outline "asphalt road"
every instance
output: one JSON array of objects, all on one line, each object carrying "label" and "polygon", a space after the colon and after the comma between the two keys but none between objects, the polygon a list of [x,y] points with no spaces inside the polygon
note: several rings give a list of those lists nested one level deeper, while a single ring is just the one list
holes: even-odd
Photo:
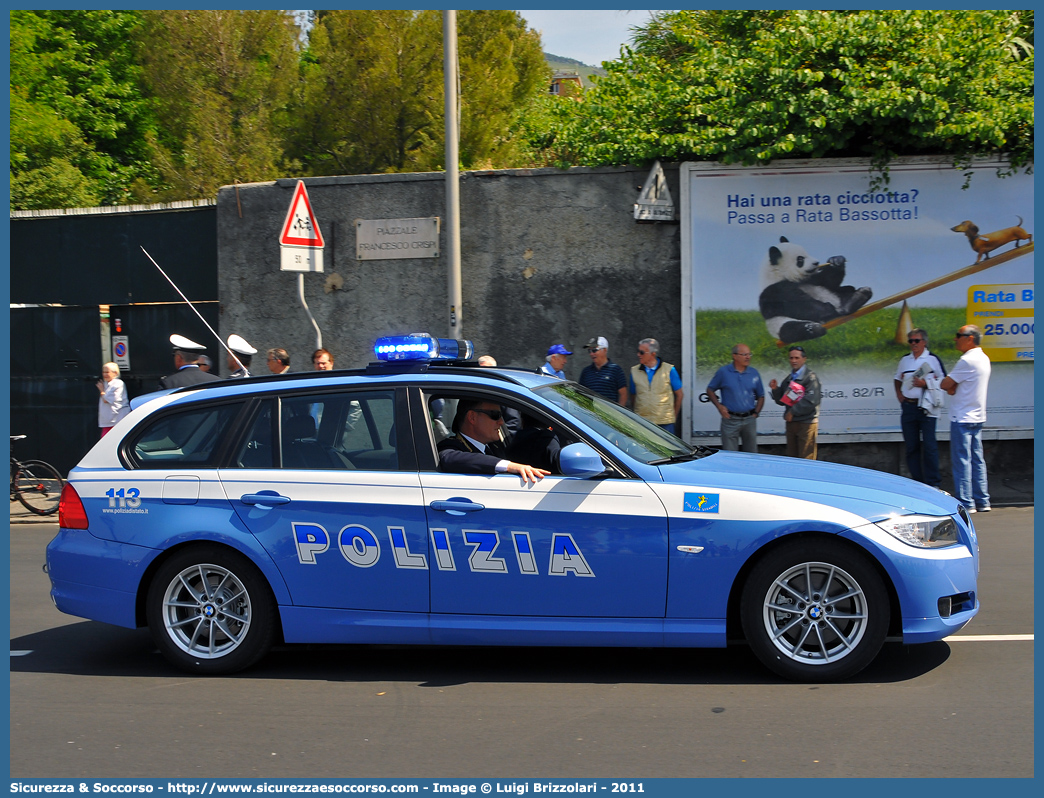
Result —
[{"label": "asphalt road", "polygon": [[1002,638],[1033,633],[1033,507],[998,509],[975,517],[981,540],[980,614],[959,636],[987,637],[907,647],[893,643],[854,682],[830,685],[783,684],[764,671],[745,647],[705,651],[629,649],[482,649],[365,647],[293,647],[275,651],[258,666],[234,678],[190,677],[172,669],[156,652],[146,630],[132,631],[62,615],[49,601],[43,549],[57,530],[52,524],[11,525],[11,584],[10,773],[12,778],[487,777],[516,778],[597,777],[1033,777],[1033,641]]}]

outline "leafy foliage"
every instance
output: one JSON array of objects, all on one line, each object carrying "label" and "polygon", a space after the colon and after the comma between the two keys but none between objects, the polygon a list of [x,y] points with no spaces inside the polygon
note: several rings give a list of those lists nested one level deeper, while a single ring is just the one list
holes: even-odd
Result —
[{"label": "leafy foliage", "polygon": [[344,10],[319,13],[301,61],[301,78],[292,113],[297,128],[289,136],[291,150],[313,174],[349,174],[407,170],[415,163],[419,151],[431,146],[442,100],[441,47],[441,21],[437,12]]},{"label": "leafy foliage", "polygon": [[142,22],[139,12],[109,11],[15,11],[10,12],[11,38],[10,60],[11,72],[11,206],[18,208],[40,208],[115,203],[128,200],[133,180],[155,178],[143,142],[155,125],[153,110],[138,86],[140,73],[131,39]]},{"label": "leafy foliage", "polygon": [[[314,175],[440,169],[444,159],[442,13],[431,11],[342,11],[320,12],[302,61],[302,79],[294,109],[299,131],[290,137],[292,151]],[[458,53],[461,89],[460,155],[463,166],[511,164],[513,149],[511,130],[520,109],[546,87],[547,72],[538,37],[514,11],[461,11],[458,16]]]},{"label": "leafy foliage", "polygon": [[[457,13],[461,96],[460,159],[465,169],[557,165],[609,165],[692,158],[754,164],[787,157],[869,156],[882,168],[894,155],[949,153],[959,164],[974,156],[1005,153],[1013,170],[1033,163],[1033,11],[663,11],[634,33],[634,43],[580,99],[548,96],[549,73],[538,34],[513,10],[476,10]],[[212,197],[219,186],[296,174],[342,174],[442,169],[444,157],[441,12],[434,11],[307,11],[312,26],[306,43],[289,11],[15,11],[11,11],[11,207],[39,208]]]},{"label": "leafy foliage", "polygon": [[618,62],[607,62],[608,74],[578,102],[557,107],[545,143],[560,164],[608,165],[648,162],[653,159],[696,159],[759,164],[776,158],[868,156],[881,168],[896,155],[951,153],[959,164],[976,155],[1007,154],[1012,170],[1032,163],[1033,95],[1032,12],[972,11],[682,11],[661,13],[635,35],[634,44]]},{"label": "leafy foliage", "polygon": [[144,23],[139,40],[145,86],[157,104],[159,123],[158,132],[147,137],[150,154],[167,187],[155,195],[156,200],[213,197],[220,186],[234,182],[272,179],[286,173],[279,124],[297,79],[297,28],[287,11],[216,11],[143,11]]}]

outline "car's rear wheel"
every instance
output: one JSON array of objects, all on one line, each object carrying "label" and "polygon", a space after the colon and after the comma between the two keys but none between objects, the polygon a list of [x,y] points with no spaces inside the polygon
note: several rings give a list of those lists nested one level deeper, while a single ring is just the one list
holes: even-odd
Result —
[{"label": "car's rear wheel", "polygon": [[200,545],[176,553],[159,568],[151,584],[147,599],[147,615],[150,631],[159,650],[171,663],[184,670],[196,673],[221,674],[233,673],[254,664],[269,650],[275,637],[277,608],[269,587],[257,568],[243,555],[220,546]]},{"label": "car's rear wheel", "polygon": [[839,541],[819,538],[786,544],[768,554],[752,570],[742,593],[741,614],[745,636],[754,653],[767,667],[783,677],[799,681],[829,681],[851,677],[867,666],[881,650],[889,624],[889,601],[883,580],[866,556]]}]

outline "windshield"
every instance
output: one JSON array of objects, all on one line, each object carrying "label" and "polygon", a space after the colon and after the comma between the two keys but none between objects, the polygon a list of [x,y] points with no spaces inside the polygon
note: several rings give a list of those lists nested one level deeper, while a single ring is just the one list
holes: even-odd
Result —
[{"label": "windshield", "polygon": [[652,463],[678,457],[690,457],[696,451],[682,440],[637,415],[575,383],[557,382],[535,389],[535,392],[558,407],[566,414],[576,419],[596,431],[599,435],[630,456],[644,463]]}]

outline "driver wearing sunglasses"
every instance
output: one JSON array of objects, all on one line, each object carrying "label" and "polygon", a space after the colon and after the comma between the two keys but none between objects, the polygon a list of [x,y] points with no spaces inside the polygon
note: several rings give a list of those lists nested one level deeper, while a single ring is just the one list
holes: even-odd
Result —
[{"label": "driver wearing sunglasses", "polygon": [[483,400],[461,399],[458,405],[453,424],[453,435],[439,442],[439,471],[453,473],[492,475],[498,473],[518,474],[525,482],[535,482],[550,474],[547,470],[508,460],[505,455],[505,448],[500,436],[500,429],[504,422],[503,411],[497,403]]}]

